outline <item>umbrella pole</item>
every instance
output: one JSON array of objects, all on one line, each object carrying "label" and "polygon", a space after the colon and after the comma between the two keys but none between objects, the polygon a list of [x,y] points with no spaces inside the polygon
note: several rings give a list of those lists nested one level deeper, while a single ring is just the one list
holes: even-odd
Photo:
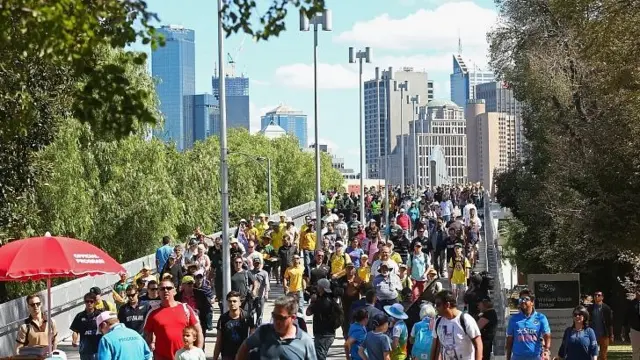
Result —
[{"label": "umbrella pole", "polygon": [[53,329],[52,323],[51,304],[52,299],[51,292],[51,279],[49,276],[47,279],[47,316],[48,338],[48,356],[51,356],[53,349],[53,343],[52,345],[53,337],[53,333],[52,335]]}]

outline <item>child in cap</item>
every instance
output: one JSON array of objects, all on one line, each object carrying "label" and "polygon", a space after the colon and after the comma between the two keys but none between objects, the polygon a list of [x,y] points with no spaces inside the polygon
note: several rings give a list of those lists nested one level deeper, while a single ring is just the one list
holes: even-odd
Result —
[{"label": "child in cap", "polygon": [[388,358],[391,353],[391,341],[387,334],[389,323],[387,316],[383,313],[379,313],[375,315],[371,321],[374,328],[373,331],[368,332],[364,340],[360,345],[358,352],[361,358],[365,359],[365,358],[373,360],[383,360]]}]

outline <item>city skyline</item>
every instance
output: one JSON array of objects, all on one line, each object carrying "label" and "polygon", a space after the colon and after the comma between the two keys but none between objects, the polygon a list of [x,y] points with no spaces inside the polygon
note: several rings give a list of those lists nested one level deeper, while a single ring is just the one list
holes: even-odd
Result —
[{"label": "city skyline", "polygon": [[[486,66],[487,43],[486,32],[496,23],[496,8],[491,0],[471,1],[445,1],[423,0],[410,1],[392,0],[394,7],[386,0],[356,0],[349,2],[328,0],[327,5],[333,12],[333,32],[320,32],[318,49],[320,143],[328,144],[336,153],[345,158],[348,167],[359,168],[357,156],[359,148],[352,135],[358,133],[358,67],[348,64],[348,46],[372,46],[372,63],[364,66],[363,79],[372,79],[375,65],[385,69],[391,66],[397,69],[408,66],[420,71],[426,71],[434,82],[435,98],[449,98],[449,76],[451,72],[451,55],[457,53],[458,39],[462,39],[464,59],[472,59],[480,66]],[[251,98],[250,104],[252,133],[259,131],[261,116],[281,103],[285,103],[308,114],[308,138],[313,140],[312,34],[298,32],[298,14],[293,12],[286,19],[287,29],[280,37],[256,43],[242,34],[234,34],[226,39],[224,51],[233,57],[237,74],[244,73],[250,78]],[[196,93],[212,93],[211,80],[217,62],[215,2],[201,0],[192,0],[188,7],[169,1],[149,0],[150,11],[157,12],[161,22],[156,25],[178,24],[195,30],[196,34]],[[146,46],[133,46],[139,50],[150,52]]]}]

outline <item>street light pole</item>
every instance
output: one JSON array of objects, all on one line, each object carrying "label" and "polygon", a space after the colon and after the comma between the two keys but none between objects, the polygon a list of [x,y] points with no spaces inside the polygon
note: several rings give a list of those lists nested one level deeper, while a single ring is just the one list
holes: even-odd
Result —
[{"label": "street light pole", "polygon": [[267,173],[268,179],[267,177],[268,187],[268,213],[270,217],[272,214],[272,183],[271,178],[272,180],[271,173],[271,160],[268,156],[267,159]]},{"label": "street light pole", "polygon": [[[400,116],[401,152],[401,194],[405,194],[405,153],[404,136],[405,138],[404,129],[404,121],[403,117],[404,99],[405,98],[404,93],[409,91],[409,83],[406,79],[404,82],[400,82],[394,81],[394,91],[400,91]],[[407,94],[407,103],[409,102]]]},{"label": "street light pole", "polygon": [[416,132],[417,128],[416,123],[417,125],[416,112],[416,107],[420,102],[420,95],[416,95],[410,98],[413,105],[413,113],[412,117],[413,121],[412,120],[413,126],[413,134],[412,134],[414,157],[414,185],[417,194],[417,189],[419,184],[418,177],[418,167],[419,163],[418,158],[419,157],[418,153],[417,136]]},{"label": "street light pole", "polygon": [[366,47],[364,51],[359,50],[354,55],[354,48],[349,46],[349,63],[354,63],[357,58],[359,61],[359,101],[360,135],[360,199],[359,203],[360,207],[360,220],[363,224],[366,220],[365,216],[364,195],[365,160],[364,135],[363,99],[363,84],[362,80],[363,64],[363,60],[370,64],[370,58],[371,52],[369,47]]},{"label": "street light pole", "polygon": [[[224,57],[224,34],[222,14],[223,0],[218,0],[218,52],[219,72],[218,76],[219,82],[218,86],[219,90],[218,95],[220,115],[220,148],[221,163],[220,170],[221,186],[222,230],[222,249],[224,256],[222,257],[223,283],[222,294],[228,294],[231,290],[231,267],[229,233],[229,204],[228,181],[228,166],[227,157],[228,153],[227,144],[226,93]],[[228,304],[223,300],[223,310],[228,311]]]},{"label": "street light pole", "polygon": [[332,31],[332,11],[326,8],[322,13],[316,14],[309,19],[304,11],[300,11],[300,31],[309,31],[311,23],[314,28],[314,42],[313,46],[314,50],[313,56],[314,68],[314,140],[315,144],[316,190],[316,245],[317,249],[322,249],[322,230],[319,224],[322,216],[321,209],[321,162],[319,141],[318,102],[318,71],[317,66],[318,44],[318,26],[320,25],[323,31]]},{"label": "street light pole", "polygon": [[385,210],[385,228],[389,221],[390,206],[389,197],[389,152],[388,139],[390,123],[390,114],[387,108],[387,103],[388,89],[393,79],[393,68],[389,66],[387,77],[384,81],[385,81],[384,93],[384,101],[383,106],[385,110],[385,133],[384,137],[385,147],[385,199],[386,203]]}]

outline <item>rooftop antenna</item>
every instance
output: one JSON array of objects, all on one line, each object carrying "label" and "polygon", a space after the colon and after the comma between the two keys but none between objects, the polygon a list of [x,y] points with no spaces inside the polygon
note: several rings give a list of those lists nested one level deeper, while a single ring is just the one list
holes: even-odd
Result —
[{"label": "rooftop antenna", "polygon": [[458,28],[458,54],[461,55],[462,53],[462,44],[461,39],[460,28]]},{"label": "rooftop antenna", "polygon": [[214,76],[217,76],[218,72],[218,64],[216,61],[214,64]]}]

